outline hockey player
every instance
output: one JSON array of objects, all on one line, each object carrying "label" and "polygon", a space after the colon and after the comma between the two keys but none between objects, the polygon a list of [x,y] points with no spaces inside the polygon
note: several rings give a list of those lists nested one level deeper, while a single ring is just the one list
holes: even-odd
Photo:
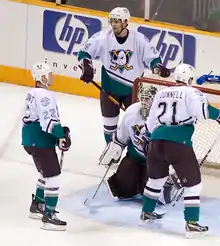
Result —
[{"label": "hockey player", "polygon": [[[114,137],[114,140],[109,143],[100,158],[100,165],[110,165],[114,163],[118,163],[121,157],[123,151],[127,146],[127,151],[126,156],[122,159],[116,172],[108,179],[107,184],[112,195],[120,199],[134,198],[135,196],[143,193],[147,178],[146,153],[150,135],[146,130],[145,123],[155,94],[157,90],[155,87],[151,86],[151,87],[142,89],[139,96],[139,102],[133,104],[126,110],[119,127]],[[166,182],[163,194],[160,199],[163,204],[170,203],[173,197],[173,190],[174,186],[173,183]]]},{"label": "hockey player", "polygon": [[219,119],[219,110],[213,107],[209,104],[205,95],[200,91],[190,86],[193,80],[195,70],[192,66],[185,64],[181,64],[176,67],[174,74],[176,82],[174,86],[165,88],[157,92],[150,110],[147,122],[147,127],[151,135],[151,141],[149,144],[147,161],[148,165],[148,172],[149,178],[144,191],[143,204],[141,216],[142,221],[161,218],[162,216],[153,212],[162,187],[168,176],[168,169],[169,163],[171,163],[179,178],[182,186],[184,187],[184,211],[186,235],[190,237],[193,234],[204,233],[208,231],[208,226],[202,226],[198,224],[200,211],[200,194],[202,186],[201,181],[201,175],[198,162],[192,147],[192,142],[191,138],[194,131],[194,124],[197,119]]},{"label": "hockey player", "polygon": [[112,10],[109,15],[109,22],[111,26],[111,29],[105,29],[93,35],[81,48],[78,54],[78,58],[82,72],[80,79],[86,83],[90,83],[94,77],[94,72],[92,60],[99,56],[102,62],[101,75],[101,86],[103,90],[100,94],[101,113],[103,117],[104,133],[106,142],[109,142],[113,133],[117,130],[117,126],[119,117],[119,107],[108,99],[108,94],[114,97],[121,105],[123,104],[126,108],[132,104],[132,89],[134,80],[138,77],[143,76],[145,65],[152,69],[153,74],[158,74],[163,77],[168,77],[170,74],[169,70],[162,65],[162,62],[158,52],[149,42],[147,38],[141,33],[128,28],[130,16],[129,10],[127,8],[117,7]]},{"label": "hockey player", "polygon": [[68,127],[62,127],[60,121],[56,101],[53,93],[47,89],[52,85],[52,71],[50,66],[44,63],[36,63],[32,69],[32,75],[37,87],[31,89],[27,94],[25,102],[25,111],[22,120],[23,125],[22,130],[22,144],[26,152],[32,157],[40,177],[37,179],[37,186],[35,195],[32,195],[32,202],[30,208],[30,218],[38,219],[42,219],[43,224],[41,228],[48,230],[65,230],[67,223],[57,218],[56,213],[56,207],[58,200],[61,170],[55,148],[57,144],[62,151],[68,151],[71,144]]}]

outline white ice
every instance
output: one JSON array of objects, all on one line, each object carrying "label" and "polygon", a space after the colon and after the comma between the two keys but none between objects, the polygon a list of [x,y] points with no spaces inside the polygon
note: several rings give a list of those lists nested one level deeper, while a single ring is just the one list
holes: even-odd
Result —
[{"label": "white ice", "polygon": [[[202,239],[185,239],[183,234],[175,235],[153,232],[144,227],[125,228],[127,227],[109,225],[105,223],[94,221],[90,218],[84,218],[75,215],[60,208],[60,217],[68,222],[68,230],[64,232],[56,232],[44,231],[40,229],[40,221],[34,221],[28,218],[31,199],[31,195],[35,189],[36,176],[37,174],[31,159],[24,151],[21,145],[21,119],[23,106],[25,95],[30,88],[0,83],[0,110],[1,114],[0,129],[0,221],[0,245],[25,246],[23,245],[38,246],[50,245],[55,246],[67,246],[71,245],[84,246],[89,246],[93,245],[98,246],[114,246],[124,245],[128,246],[139,245],[158,245],[199,246],[206,245],[215,246],[219,245],[220,241],[219,237],[208,236]],[[61,118],[64,125],[70,126],[72,138],[72,147],[70,151],[65,154],[62,178],[62,183],[60,201],[69,195],[81,190],[98,184],[104,172],[103,168],[97,166],[97,160],[105,145],[102,130],[102,123],[98,100],[59,93],[56,93]],[[212,197],[220,197],[219,188],[220,183],[218,179],[204,174],[203,179],[204,185],[203,194]],[[215,221],[215,211],[210,211],[210,215]],[[177,218],[177,220],[182,220],[182,218]],[[127,217],[129,221],[129,213]]]}]

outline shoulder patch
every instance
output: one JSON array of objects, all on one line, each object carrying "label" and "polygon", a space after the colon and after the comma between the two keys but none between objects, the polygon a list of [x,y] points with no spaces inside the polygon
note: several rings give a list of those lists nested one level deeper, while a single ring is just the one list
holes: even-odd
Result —
[{"label": "shoulder patch", "polygon": [[48,97],[44,97],[40,100],[41,106],[45,107],[49,105],[50,103],[50,99]]}]

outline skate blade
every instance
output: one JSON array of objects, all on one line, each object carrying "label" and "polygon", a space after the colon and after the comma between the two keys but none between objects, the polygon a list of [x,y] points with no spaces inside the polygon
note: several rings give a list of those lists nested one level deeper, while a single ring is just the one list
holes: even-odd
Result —
[{"label": "skate blade", "polygon": [[43,223],[43,224],[40,228],[44,230],[55,231],[65,231],[67,229],[66,226],[60,225],[54,225],[50,223]]},{"label": "skate blade", "polygon": [[192,231],[194,232],[187,231],[185,236],[186,236],[187,239],[195,238],[204,237],[208,235],[208,231],[202,232],[196,232]]},{"label": "skate blade", "polygon": [[39,220],[41,220],[43,216],[43,215],[39,213],[30,213],[29,216],[30,219]]}]

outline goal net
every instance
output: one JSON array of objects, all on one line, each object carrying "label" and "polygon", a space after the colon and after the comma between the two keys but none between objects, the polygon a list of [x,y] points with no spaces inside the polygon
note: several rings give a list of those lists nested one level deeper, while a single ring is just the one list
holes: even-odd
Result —
[{"label": "goal net", "polygon": [[[199,162],[203,159],[216,139],[218,137],[217,141],[213,147],[204,164],[207,167],[216,168],[220,169],[220,125],[215,121],[210,119],[208,120],[198,120],[195,126],[195,131],[192,138],[194,151]],[[135,80],[133,90],[133,102],[138,102],[138,96],[140,92],[143,87],[155,86],[159,90],[167,86],[173,86],[174,84],[173,82],[152,78],[140,77]],[[220,108],[220,91],[213,89],[201,87],[194,86],[206,94],[210,104],[216,107]]]}]

